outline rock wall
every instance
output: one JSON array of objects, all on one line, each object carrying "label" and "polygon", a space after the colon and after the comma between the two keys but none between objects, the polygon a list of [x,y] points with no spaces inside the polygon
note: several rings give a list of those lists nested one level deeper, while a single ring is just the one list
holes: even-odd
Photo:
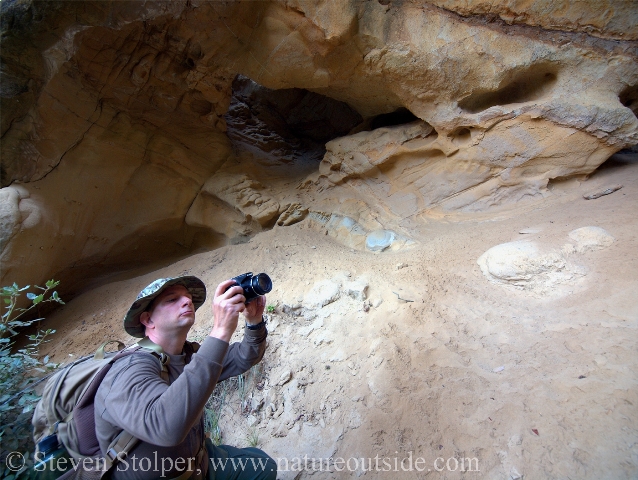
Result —
[{"label": "rock wall", "polygon": [[[309,221],[349,245],[365,248],[367,234],[400,239],[403,246],[419,240],[419,226],[431,219],[460,212],[471,213],[548,195],[547,184],[553,179],[591,173],[614,152],[638,143],[638,79],[636,10],[629,1],[537,2],[513,0],[495,5],[479,1],[296,1],[256,2],[2,2],[2,205],[0,209],[1,282],[36,283],[55,275],[73,286],[113,270],[244,239],[265,228],[289,225],[314,214]],[[278,133],[272,113],[285,96],[273,96],[271,90],[292,89],[308,101],[298,112],[313,112],[300,120],[342,126],[315,138],[285,123],[297,140],[277,134],[290,149],[273,147],[268,130]],[[231,103],[254,111],[242,118],[260,118],[261,137],[225,117]],[[238,73],[262,85],[240,99],[231,86]],[[362,120],[359,126],[347,132],[348,116]],[[316,151],[325,141],[326,154],[319,163]],[[383,126],[391,112],[399,112],[392,124]]]}]

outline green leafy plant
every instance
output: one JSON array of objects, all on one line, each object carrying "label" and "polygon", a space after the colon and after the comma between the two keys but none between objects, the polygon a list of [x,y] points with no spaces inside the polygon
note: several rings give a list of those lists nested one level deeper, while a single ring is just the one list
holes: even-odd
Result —
[{"label": "green leafy plant", "polygon": [[[48,280],[44,287],[34,286],[36,292],[29,292],[30,286],[20,288],[17,284],[3,287],[0,291],[0,297],[5,307],[0,324],[0,410],[0,438],[2,449],[2,460],[10,451],[19,451],[28,459],[33,449],[31,419],[33,409],[40,398],[33,389],[46,373],[57,366],[46,357],[41,362],[38,358],[39,348],[55,330],[50,329],[27,335],[28,341],[24,347],[15,349],[15,338],[20,330],[42,320],[42,318],[24,320],[27,314],[43,304],[52,302],[65,304],[54,289],[60,282],[53,280]],[[11,472],[4,463],[0,465],[0,478],[21,478],[20,472]],[[20,297],[24,294],[31,303],[27,308],[18,307]]]},{"label": "green leafy plant", "polygon": [[272,305],[267,305],[266,309],[266,313],[271,314],[275,313],[275,305],[274,305],[270,304]]}]

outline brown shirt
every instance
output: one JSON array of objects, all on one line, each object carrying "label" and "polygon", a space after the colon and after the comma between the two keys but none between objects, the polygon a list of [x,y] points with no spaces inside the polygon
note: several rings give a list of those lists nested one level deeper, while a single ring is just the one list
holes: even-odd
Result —
[{"label": "brown shirt", "polygon": [[162,477],[170,479],[181,475],[189,464],[203,475],[207,471],[208,459],[205,450],[197,467],[194,460],[205,439],[203,409],[217,382],[245,372],[262,359],[265,349],[267,332],[264,326],[258,330],[245,329],[243,341],[231,345],[214,337],[208,337],[187,364],[187,355],[170,355],[168,384],[161,377],[161,364],[155,356],[145,353],[130,355],[119,360],[114,364],[99,387],[95,399],[95,419],[97,436],[103,455],[113,440],[123,429],[140,439],[140,443],[130,452],[128,457],[115,465],[111,472],[111,479],[154,479]]}]

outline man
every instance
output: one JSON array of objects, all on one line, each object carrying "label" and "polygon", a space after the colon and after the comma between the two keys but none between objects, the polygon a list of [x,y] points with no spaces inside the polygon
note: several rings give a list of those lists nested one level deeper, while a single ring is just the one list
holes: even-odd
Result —
[{"label": "man", "polygon": [[[217,382],[242,373],[261,360],[265,351],[267,332],[262,316],[266,302],[265,296],[258,297],[247,304],[241,287],[232,280],[224,281],[216,287],[213,303],[214,326],[198,350],[185,339],[195,320],[195,312],[206,300],[206,288],[202,281],[192,276],[156,280],[142,291],[125,316],[124,328],[132,336],[145,337],[163,350],[168,358],[168,382],[162,379],[162,364],[156,356],[146,353],[130,355],[115,362],[101,384],[95,398],[95,417],[97,437],[103,454],[107,454],[108,446],[123,429],[141,441],[127,456],[116,463],[109,473],[112,479],[231,479],[276,479],[276,463],[262,451],[254,448],[240,449],[228,446],[215,447],[210,440],[205,441],[203,409]],[[243,341],[229,345],[231,337],[236,329],[240,312],[245,318],[246,324]]]}]

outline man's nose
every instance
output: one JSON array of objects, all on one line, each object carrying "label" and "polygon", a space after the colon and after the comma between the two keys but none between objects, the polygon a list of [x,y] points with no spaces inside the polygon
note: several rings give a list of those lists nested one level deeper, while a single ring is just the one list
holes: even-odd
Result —
[{"label": "man's nose", "polygon": [[193,303],[191,298],[187,296],[183,296],[182,299],[182,304],[184,305],[193,306]]}]

